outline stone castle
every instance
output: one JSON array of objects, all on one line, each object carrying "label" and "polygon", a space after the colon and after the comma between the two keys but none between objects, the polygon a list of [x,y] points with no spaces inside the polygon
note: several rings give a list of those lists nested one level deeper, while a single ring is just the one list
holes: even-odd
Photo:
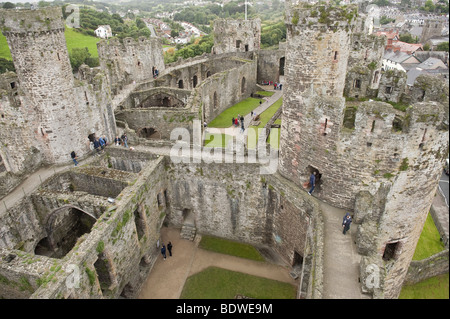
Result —
[{"label": "stone castle", "polygon": [[[71,163],[70,153],[73,149],[87,164],[57,172],[40,184],[37,190],[20,198],[13,207],[4,207],[0,212],[0,296],[6,298],[135,298],[159,254],[157,244],[163,224],[183,229],[188,219],[194,221],[194,231],[268,247],[291,267],[301,266],[298,298],[320,298],[323,284],[323,217],[319,201],[351,212],[357,225],[357,248],[361,257],[360,274],[362,291],[374,298],[397,298],[399,294],[433,198],[448,150],[448,83],[429,76],[420,76],[412,88],[407,86],[403,75],[380,69],[385,41],[369,33],[370,20],[363,8],[286,1],[287,42],[277,50],[260,50],[260,20],[216,21],[215,26],[215,43],[212,53],[167,65],[163,63],[161,44],[155,39],[102,40],[98,45],[100,68],[82,66],[76,75],[72,74],[65,39],[61,8],[52,7],[38,10],[0,10],[0,27],[8,42],[17,72],[0,75],[1,148],[0,195],[5,196],[40,167],[62,167]],[[284,77],[278,172],[260,176],[258,163],[221,163],[194,161],[175,161],[167,152],[176,142],[171,135],[176,128],[196,135],[195,121],[208,122],[232,105],[254,94],[264,80],[280,81]],[[110,141],[125,132],[136,151],[110,145],[102,156],[92,156],[91,140],[104,135]],[[376,265],[380,271],[380,286],[365,287],[368,265]],[[303,185],[314,170],[320,177],[313,197],[307,195]],[[395,109],[392,104],[400,101],[410,105],[405,111]],[[74,267],[80,279],[79,286],[73,288]],[[152,67],[160,70],[160,77],[152,78]]]}]

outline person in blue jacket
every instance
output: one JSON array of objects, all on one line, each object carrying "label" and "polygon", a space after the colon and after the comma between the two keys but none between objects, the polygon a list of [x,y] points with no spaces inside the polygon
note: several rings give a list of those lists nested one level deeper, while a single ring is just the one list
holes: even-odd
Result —
[{"label": "person in blue jacket", "polygon": [[310,189],[308,193],[310,195],[311,195],[315,187],[316,177],[316,171],[314,171],[310,176],[310,181],[309,183],[311,188]]},{"label": "person in blue jacket", "polygon": [[342,225],[343,229],[343,234],[345,235],[348,230],[350,229],[350,225],[352,221],[352,219],[349,213],[347,212],[343,219]]}]

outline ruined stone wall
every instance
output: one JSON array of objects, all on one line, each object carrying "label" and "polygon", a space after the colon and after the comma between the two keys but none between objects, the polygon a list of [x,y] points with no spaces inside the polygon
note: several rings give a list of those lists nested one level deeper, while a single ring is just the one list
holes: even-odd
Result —
[{"label": "ruined stone wall", "polygon": [[243,19],[234,20],[222,19],[216,19],[214,22],[214,43],[213,52],[216,54],[220,54],[230,52],[242,52],[257,51],[260,49],[261,27],[261,23],[260,19],[243,20]]},{"label": "ruined stone wall", "polygon": [[211,76],[204,81],[199,88],[199,93],[203,109],[203,120],[208,123],[228,108],[241,101],[247,98],[256,91],[256,87],[257,65],[256,61],[246,60],[241,60],[242,64],[231,69],[217,73]]},{"label": "ruined stone wall", "polygon": [[344,96],[349,97],[361,98],[366,97],[376,97],[378,87],[381,77],[381,69],[386,39],[383,37],[378,37],[374,35],[369,35],[362,33],[353,33],[348,63],[346,80],[344,92]]},{"label": "ruined stone wall", "polygon": [[79,80],[75,80],[75,92],[77,100],[83,105],[83,112],[80,113],[81,123],[83,123],[84,145],[89,146],[90,142],[88,138],[88,134],[95,134],[96,137],[106,136],[107,140],[112,142],[116,134],[115,118],[112,106],[112,97],[110,88],[105,74],[98,68],[90,68],[84,65],[79,71]]},{"label": "ruined stone wall", "polygon": [[402,97],[405,92],[406,86],[406,79],[407,81],[406,73],[401,71],[395,70],[389,70],[384,72],[383,72],[380,80],[378,93],[377,98],[386,101],[394,102],[395,103],[400,102]]},{"label": "ruined stone wall", "polygon": [[[142,169],[139,179],[131,186],[123,190],[114,203],[108,203],[103,214],[99,218],[89,234],[83,235],[64,259],[58,259],[42,257],[37,258],[26,253],[8,250],[6,254],[15,253],[14,263],[28,265],[26,270],[0,263],[1,284],[10,283],[16,277],[27,276],[31,288],[26,294],[19,295],[20,287],[15,284],[10,284],[12,291],[8,298],[21,297],[30,298],[119,298],[117,297],[131,298],[135,297],[148,274],[158,254],[156,243],[159,238],[159,230],[166,215],[168,201],[158,202],[157,196],[162,196],[167,188],[166,172],[162,164],[163,158],[151,161]],[[70,287],[73,267],[76,267],[80,285],[76,288]],[[113,154],[112,158],[121,156],[125,161],[126,150],[117,150],[118,154]],[[34,277],[30,279],[27,272],[33,272]],[[107,159],[102,159],[103,166],[107,163]],[[145,159],[137,156],[133,160]],[[48,260],[47,264],[41,262]]]},{"label": "ruined stone wall", "polygon": [[[278,50],[261,50],[257,52],[258,61],[257,76],[257,81],[260,85],[264,81],[269,81],[280,82],[280,75],[284,75],[284,69],[280,67],[281,59],[285,57],[286,53],[285,49],[280,49]],[[283,74],[280,74],[280,68],[283,73]]]},{"label": "ruined stone wall", "polygon": [[181,226],[183,222],[183,210],[188,209],[195,215],[195,224],[199,233],[210,234],[215,236],[257,244],[269,243],[270,237],[266,230],[267,196],[268,189],[262,187],[259,172],[259,166],[254,164],[228,164],[224,163],[198,164],[191,164],[175,163],[168,161],[166,170],[171,181],[169,192],[171,200],[171,213],[168,221],[175,226]]},{"label": "ruined stone wall", "polygon": [[160,73],[165,69],[162,47],[159,39],[141,37],[136,40],[130,38],[126,38],[121,41],[115,38],[100,41],[97,45],[101,70],[107,75],[112,92],[115,94],[122,89],[124,85],[128,84],[134,81],[139,82],[153,78],[152,69],[154,66]]}]

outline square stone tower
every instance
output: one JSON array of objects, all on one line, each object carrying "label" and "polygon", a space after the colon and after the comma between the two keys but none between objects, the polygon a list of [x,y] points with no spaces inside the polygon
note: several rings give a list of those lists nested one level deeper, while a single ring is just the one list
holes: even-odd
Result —
[{"label": "square stone tower", "polygon": [[219,54],[233,52],[243,52],[256,51],[260,50],[261,28],[261,23],[260,19],[243,20],[243,19],[234,20],[222,19],[217,19],[214,23],[214,39],[215,39],[213,51],[215,54]]}]

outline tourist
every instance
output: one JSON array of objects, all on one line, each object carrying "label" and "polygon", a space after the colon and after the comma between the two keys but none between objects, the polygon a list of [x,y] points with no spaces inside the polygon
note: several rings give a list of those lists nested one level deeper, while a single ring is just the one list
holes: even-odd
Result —
[{"label": "tourist", "polygon": [[105,135],[102,136],[104,137],[102,137],[105,143],[105,148],[108,144],[108,141]]},{"label": "tourist", "polygon": [[352,219],[349,213],[347,212],[343,219],[342,228],[343,226],[343,234],[345,235],[348,230],[350,229],[350,225],[352,221]]},{"label": "tourist", "polygon": [[232,125],[235,125],[235,118],[233,116],[232,121]]},{"label": "tourist", "polygon": [[115,145],[118,146],[121,144],[121,140],[117,135],[114,141]]},{"label": "tourist", "polygon": [[95,138],[94,143],[94,148],[97,152],[97,155],[100,155],[100,145],[99,138]]},{"label": "tourist", "polygon": [[310,189],[308,193],[310,195],[311,195],[315,187],[316,175],[316,171],[314,171],[310,176],[310,181],[309,183],[311,188]]},{"label": "tourist", "polygon": [[121,137],[122,141],[124,147],[128,148],[127,140],[127,136],[125,132]]},{"label": "tourist", "polygon": [[75,152],[73,150],[71,153],[71,157],[76,167],[78,164],[77,157]]},{"label": "tourist", "polygon": [[164,244],[162,244],[161,253],[163,255],[164,261],[166,258],[166,248]]},{"label": "tourist", "polygon": [[172,256],[172,245],[170,241],[169,242],[167,246],[167,248],[169,252],[169,256]]},{"label": "tourist", "polygon": [[101,138],[100,136],[99,140],[100,146],[102,150],[104,149],[106,144],[102,136]]}]

